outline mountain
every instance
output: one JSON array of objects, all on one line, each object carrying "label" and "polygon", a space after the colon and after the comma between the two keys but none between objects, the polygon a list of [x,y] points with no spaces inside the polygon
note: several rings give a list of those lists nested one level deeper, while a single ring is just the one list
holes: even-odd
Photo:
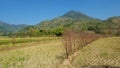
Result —
[{"label": "mountain", "polygon": [[43,21],[37,24],[36,27],[40,29],[52,29],[58,27],[68,27],[66,28],[70,27],[75,26],[73,25],[80,24],[77,22],[82,22],[80,23],[85,22],[91,21],[95,20],[93,21],[99,21],[99,20],[88,16],[80,12],[71,10],[72,11],[70,11],[59,17],[55,18],[51,20],[49,20]]},{"label": "mountain", "polygon": [[91,17],[83,13],[76,11],[70,10],[72,11],[70,11],[66,13],[61,16],[55,18],[51,20],[46,20],[39,23],[33,26],[21,25],[11,25],[0,21],[0,35],[12,33],[16,33],[16,35],[21,37],[28,36],[47,36],[45,35],[50,36],[50,35],[53,36],[61,36],[63,33],[65,29],[70,29],[82,32],[89,32],[101,34],[113,35],[117,35],[120,36],[120,16],[117,16],[111,17],[105,20],[102,20]]},{"label": "mountain", "polygon": [[62,34],[64,31],[64,29],[71,29],[84,30],[88,30],[89,23],[91,25],[97,25],[95,24],[101,21],[95,18],[93,18],[82,13],[77,11],[72,11],[74,10],[70,11],[66,13],[59,17],[55,18],[51,20],[46,20],[39,23],[34,26],[30,26],[26,28],[25,28],[17,33],[18,36],[23,36],[21,37],[26,36],[42,36],[51,35],[58,36],[62,35]]},{"label": "mountain", "polygon": [[6,35],[10,33],[15,33],[23,28],[24,28],[28,26],[23,24],[17,25],[13,25],[6,23],[2,21],[0,21],[0,35]]},{"label": "mountain", "polygon": [[120,18],[119,16],[111,17],[106,20],[102,20],[90,17],[91,16],[87,16],[87,15],[77,11],[72,11],[74,10],[70,11],[66,13],[59,17],[55,18],[51,20],[46,20],[39,23],[34,26],[30,26],[26,28],[25,28],[17,33],[18,36],[23,36],[21,37],[26,36],[47,36],[45,35],[49,36],[51,35],[54,36],[61,36],[63,33],[65,29],[70,29],[82,32],[89,32],[101,34],[114,35],[120,35]]},{"label": "mountain", "polygon": [[67,18],[75,19],[82,20],[91,20],[95,18],[93,18],[88,16],[78,11],[70,10],[72,11],[70,11],[66,13],[62,16],[60,17]]},{"label": "mountain", "polygon": [[116,23],[120,24],[120,16],[113,16],[115,17],[111,17],[107,19],[107,21]]}]

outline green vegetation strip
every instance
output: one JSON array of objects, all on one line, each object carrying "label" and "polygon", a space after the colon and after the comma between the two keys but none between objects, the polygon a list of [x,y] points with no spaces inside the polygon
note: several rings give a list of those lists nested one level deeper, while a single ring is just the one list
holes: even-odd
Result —
[{"label": "green vegetation strip", "polygon": [[31,38],[6,38],[0,39],[0,45],[13,43],[14,41],[15,44],[20,43],[33,42],[45,41],[52,40],[57,40],[61,38],[55,37],[39,37],[37,38],[33,37]]},{"label": "green vegetation strip", "polygon": [[[21,48],[31,46],[35,46],[34,45],[35,44],[37,43],[41,44],[42,43],[54,42],[52,41],[56,42],[54,41],[60,41],[60,37],[40,37],[36,38],[16,38],[15,43],[14,41],[14,45],[11,40],[13,39],[9,38],[0,39],[2,40],[1,43],[0,47],[0,51],[4,51],[9,50]],[[34,44],[31,45],[28,44]],[[3,40],[4,40],[4,41],[3,42]],[[7,42],[7,43],[6,44],[6,42]],[[26,44],[26,45],[25,46],[25,44]]]}]

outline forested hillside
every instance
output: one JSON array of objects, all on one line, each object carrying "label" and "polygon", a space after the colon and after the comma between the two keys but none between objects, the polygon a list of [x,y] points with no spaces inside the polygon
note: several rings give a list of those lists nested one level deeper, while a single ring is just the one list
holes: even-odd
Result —
[{"label": "forested hillside", "polygon": [[89,32],[101,34],[114,35],[118,35],[116,36],[120,35],[120,16],[117,16],[111,17],[106,20],[102,20],[91,17],[83,13],[76,11],[71,10],[71,11],[68,12],[59,17],[57,17],[51,20],[46,20],[41,22],[37,24],[32,26],[22,25],[11,25],[0,21],[0,35],[10,35],[10,36],[14,34],[15,35],[19,37],[29,36],[27,37],[36,36],[61,36],[63,34],[64,30],[68,29],[71,30],[71,29],[74,30],[81,32]]},{"label": "forested hillside", "polygon": [[63,34],[64,30],[68,29],[77,30],[75,31],[89,32],[102,34],[113,35],[120,35],[120,17],[118,16],[113,17],[109,18],[106,20],[102,20],[94,18],[93,18],[82,13],[77,11],[72,11],[74,10],[70,11],[59,17],[55,18],[51,20],[46,20],[41,22],[34,26],[30,26],[22,30],[17,33],[17,36],[61,36]]},{"label": "forested hillside", "polygon": [[27,25],[22,24],[18,25],[14,25],[8,24],[4,22],[0,21],[0,35],[6,35],[15,33],[25,27],[27,27]]}]

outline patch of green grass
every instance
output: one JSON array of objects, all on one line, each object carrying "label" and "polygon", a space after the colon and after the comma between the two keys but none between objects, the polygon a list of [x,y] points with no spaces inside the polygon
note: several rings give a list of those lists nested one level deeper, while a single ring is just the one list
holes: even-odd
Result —
[{"label": "patch of green grass", "polygon": [[120,37],[108,37],[110,38],[105,38],[97,40],[90,44],[89,44],[80,51],[79,50],[80,54],[75,60],[74,59],[73,65],[77,67],[77,66],[80,67],[78,66],[83,66],[87,65],[85,66],[94,65],[105,65],[116,66],[120,66]]},{"label": "patch of green grass", "polygon": [[0,41],[0,45],[9,44],[13,42],[14,40],[15,44],[20,43],[33,42],[45,41],[56,40],[61,39],[58,37],[29,37],[27,38],[1,38]]},{"label": "patch of green grass", "polygon": [[[19,47],[21,46],[18,44],[26,43],[37,42],[38,43],[51,41],[60,40],[60,37],[41,37],[35,38],[37,37],[30,37],[32,38],[28,37],[30,38],[15,38],[13,41],[13,38],[0,38],[0,50],[3,49],[8,49],[16,46],[16,47],[20,46]],[[22,44],[21,48],[23,46]],[[13,43],[14,40],[14,45]]]},{"label": "patch of green grass", "polygon": [[101,55],[101,57],[103,57],[107,58],[108,54],[107,52],[102,52]]}]

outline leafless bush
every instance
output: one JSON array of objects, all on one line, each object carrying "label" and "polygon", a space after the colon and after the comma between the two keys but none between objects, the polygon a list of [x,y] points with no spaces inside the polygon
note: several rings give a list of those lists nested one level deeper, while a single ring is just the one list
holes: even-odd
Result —
[{"label": "leafless bush", "polygon": [[85,33],[81,32],[80,34],[80,32],[76,32],[73,30],[69,30],[65,31],[62,38],[64,39],[62,40],[63,42],[66,53],[67,58],[66,56],[67,59],[68,57],[68,56],[72,54],[76,51],[83,48],[85,46],[89,43],[90,43],[95,40],[101,37],[100,36],[100,35],[95,34],[91,33],[93,34],[89,33]]},{"label": "leafless bush", "polygon": [[14,35],[11,40],[11,42],[13,45],[13,47],[16,43],[16,39]]}]

